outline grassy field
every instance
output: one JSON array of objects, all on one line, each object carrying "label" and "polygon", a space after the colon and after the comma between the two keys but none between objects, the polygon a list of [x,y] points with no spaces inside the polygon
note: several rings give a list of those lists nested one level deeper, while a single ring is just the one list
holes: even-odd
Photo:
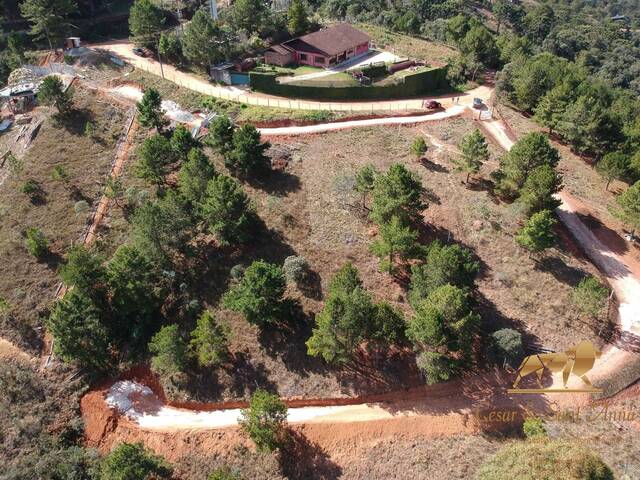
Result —
[{"label": "grassy field", "polygon": [[[10,313],[5,315],[1,333],[22,343],[16,336],[18,332],[28,333],[30,328],[40,326],[40,317],[48,310],[59,280],[56,273],[65,251],[78,240],[89,218],[111,165],[115,143],[123,130],[125,113],[105,100],[95,101],[95,94],[76,87],[75,102],[76,110],[70,119],[59,125],[50,118],[46,119],[32,145],[24,156],[22,173],[10,174],[0,187],[0,270],[8,274],[0,275],[0,294],[11,306]],[[40,261],[30,255],[25,246],[25,230],[34,226],[42,230],[49,242],[51,253]],[[29,179],[38,182],[40,193],[32,200],[20,190]],[[52,178],[52,171],[55,166],[63,167],[68,176],[68,183]],[[94,140],[84,135],[85,124],[89,121],[95,123],[97,135]]]},{"label": "grassy field", "polygon": [[442,43],[429,41],[425,39],[413,37],[406,35],[390,31],[382,27],[368,24],[358,24],[357,27],[368,33],[371,37],[376,48],[387,50],[399,56],[404,56],[423,60],[427,62],[446,62],[448,58],[453,57],[458,53],[455,49]]}]

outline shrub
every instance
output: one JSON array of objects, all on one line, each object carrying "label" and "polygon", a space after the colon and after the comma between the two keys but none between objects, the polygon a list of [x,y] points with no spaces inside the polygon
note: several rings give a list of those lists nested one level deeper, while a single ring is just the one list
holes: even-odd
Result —
[{"label": "shrub", "polygon": [[242,480],[242,477],[237,473],[227,466],[222,467],[218,468],[209,475],[208,480]]},{"label": "shrub", "polygon": [[541,418],[537,417],[530,417],[525,419],[523,423],[522,428],[524,435],[528,438],[546,436],[547,432],[543,422]]},{"label": "shrub", "polygon": [[491,336],[495,351],[498,357],[513,366],[516,366],[523,354],[522,335],[517,330],[506,328],[493,332]]},{"label": "shrub", "polygon": [[588,316],[596,318],[605,305],[608,295],[608,289],[592,276],[590,276],[581,280],[571,293],[571,300],[574,305],[582,315]]},{"label": "shrub", "polygon": [[172,469],[163,458],[152,453],[146,450],[142,443],[121,443],[108,455],[107,455],[102,463],[100,474],[100,480],[136,480],[148,478],[170,478]]},{"label": "shrub", "polygon": [[266,451],[272,451],[282,445],[284,437],[287,420],[287,408],[277,395],[271,394],[264,390],[259,389],[253,394],[248,408],[241,411],[240,425],[255,443],[259,450]]},{"label": "shrub", "polygon": [[182,339],[178,330],[178,326],[174,324],[162,327],[153,337],[149,343],[149,351],[154,355],[151,360],[151,364],[154,371],[166,375],[171,375],[180,372],[184,369],[186,357],[186,346],[184,340]]},{"label": "shrub", "polygon": [[88,203],[84,200],[80,200],[74,203],[74,211],[77,216],[85,214],[88,211],[90,207]]},{"label": "shrub", "polygon": [[480,467],[478,474],[478,480],[537,480],[541,479],[550,480],[613,480],[614,476],[612,471],[601,459],[583,444],[559,440],[551,441],[544,439],[512,443],[503,448]]},{"label": "shrub", "polygon": [[22,193],[28,196],[32,199],[36,198],[41,192],[41,188],[38,182],[32,179],[30,179],[23,183],[20,189],[21,193]]},{"label": "shrub", "polygon": [[286,278],[288,282],[294,283],[301,282],[305,277],[308,271],[309,266],[307,261],[304,257],[300,256],[290,256],[285,259],[283,266],[283,270]]},{"label": "shrub", "polygon": [[425,382],[429,385],[449,380],[454,372],[454,368],[449,358],[437,352],[430,352],[422,352],[416,357],[416,362],[419,369],[425,377]]},{"label": "shrub", "polygon": [[25,239],[26,246],[30,254],[37,258],[41,258],[49,252],[48,241],[46,237],[43,232],[39,229],[35,227],[32,227],[26,230],[26,241]]}]

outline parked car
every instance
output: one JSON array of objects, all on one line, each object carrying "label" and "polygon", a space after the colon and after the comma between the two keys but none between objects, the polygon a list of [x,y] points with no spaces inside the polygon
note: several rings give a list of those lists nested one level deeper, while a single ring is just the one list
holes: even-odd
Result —
[{"label": "parked car", "polygon": [[473,101],[473,108],[476,109],[480,109],[483,107],[483,103],[482,99],[478,98],[474,98]]},{"label": "parked car", "polygon": [[153,52],[147,48],[134,47],[132,50],[135,55],[143,57],[149,57],[153,55]]},{"label": "parked car", "polygon": [[439,102],[434,100],[430,100],[426,105],[426,108],[430,110],[435,110],[440,109],[442,108],[442,104]]}]

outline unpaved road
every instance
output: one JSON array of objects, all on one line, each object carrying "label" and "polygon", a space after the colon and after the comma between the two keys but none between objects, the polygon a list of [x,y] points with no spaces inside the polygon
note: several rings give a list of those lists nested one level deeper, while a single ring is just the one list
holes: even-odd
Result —
[{"label": "unpaved road", "polygon": [[[625,344],[625,338],[636,338],[640,333],[640,263],[635,256],[632,248],[628,248],[623,252],[607,244],[607,240],[598,236],[597,232],[585,224],[582,218],[597,219],[597,214],[565,190],[557,194],[562,203],[557,209],[558,216],[580,245],[586,254],[605,277],[615,293],[619,303],[619,315],[622,344],[610,347],[596,364],[588,376],[593,380],[608,380],[612,377],[618,376],[619,387],[623,388],[636,380],[636,367],[640,362],[639,355]],[[481,122],[485,129],[503,149],[510,150],[515,142],[505,124],[499,119]],[[625,241],[620,238],[620,243]]]},{"label": "unpaved road", "polygon": [[388,125],[405,125],[445,119],[462,114],[468,107],[461,105],[454,105],[445,110],[426,115],[392,117],[334,122],[313,125],[270,128],[259,128],[260,133],[265,136],[277,136],[281,135],[286,136],[312,134],[361,127]]},{"label": "unpaved road", "polygon": [[[350,399],[361,403],[344,405],[344,399],[325,400],[323,406],[313,405],[313,400],[295,403],[289,410],[290,421],[321,432],[323,424],[335,436],[348,435],[351,430],[357,430],[360,437],[366,434],[376,437],[384,430],[385,435],[401,427],[403,433],[422,435],[446,435],[477,432],[481,427],[474,419],[473,411],[486,405],[519,408],[523,402],[545,410],[553,403],[573,406],[591,401],[588,394],[550,396],[536,395],[533,399],[528,396],[510,396],[505,393],[507,382],[498,375],[479,374],[457,381],[448,382],[407,392],[393,392],[384,399]],[[103,440],[117,434],[114,430],[106,433],[104,422],[112,422],[113,410],[127,419],[126,438],[141,438],[154,442],[157,438],[143,436],[156,432],[192,432],[196,430],[208,430],[225,429],[236,425],[239,412],[237,408],[184,409],[168,405],[155,393],[140,383],[115,383],[104,391],[93,391],[83,398],[83,415],[88,428],[90,442],[103,448],[113,440]],[[636,333],[640,330],[638,316],[640,297],[640,269],[632,256],[616,253],[581,220],[578,214],[587,214],[585,207],[567,193],[562,193],[558,215],[588,255],[610,282],[620,301],[621,326],[625,332]],[[617,370],[634,355],[620,348],[611,347],[596,365],[589,377],[594,379]],[[515,144],[505,125],[499,120],[482,121],[483,126],[499,145],[508,150]],[[313,130],[302,132],[303,127],[292,127],[288,134],[317,132]],[[336,128],[350,128],[347,122],[341,122]],[[99,413],[100,408],[113,409],[111,413]],[[325,131],[326,125],[316,125],[317,131]]]},{"label": "unpaved road", "polygon": [[273,96],[231,86],[222,86],[213,84],[205,78],[181,71],[170,65],[164,64],[161,69],[159,62],[152,58],[137,57],[132,51],[133,44],[126,42],[112,42],[92,45],[93,48],[109,52],[137,68],[157,76],[163,76],[167,80],[181,86],[203,94],[215,97],[254,105],[303,110],[323,110],[352,112],[401,111],[422,110],[424,101],[436,98],[446,107],[454,104],[453,98],[459,98],[461,104],[470,105],[475,96],[488,100],[491,89],[482,86],[463,94],[447,95],[435,97],[423,97],[415,99],[366,102],[342,102],[299,100]]}]

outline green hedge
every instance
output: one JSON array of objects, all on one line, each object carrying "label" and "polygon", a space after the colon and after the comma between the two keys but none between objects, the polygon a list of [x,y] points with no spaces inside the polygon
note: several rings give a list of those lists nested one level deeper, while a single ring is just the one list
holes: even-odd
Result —
[{"label": "green hedge", "polygon": [[281,84],[276,81],[276,75],[268,73],[250,72],[249,76],[251,88],[256,91],[285,97],[320,100],[372,100],[409,98],[432,93],[436,91],[451,88],[446,78],[446,66],[405,76],[402,82],[396,85],[380,86],[334,87],[319,87]]},{"label": "green hedge", "polygon": [[383,63],[381,64],[375,64],[364,67],[361,70],[364,75],[370,78],[377,78],[382,77],[388,73],[387,66]]}]

